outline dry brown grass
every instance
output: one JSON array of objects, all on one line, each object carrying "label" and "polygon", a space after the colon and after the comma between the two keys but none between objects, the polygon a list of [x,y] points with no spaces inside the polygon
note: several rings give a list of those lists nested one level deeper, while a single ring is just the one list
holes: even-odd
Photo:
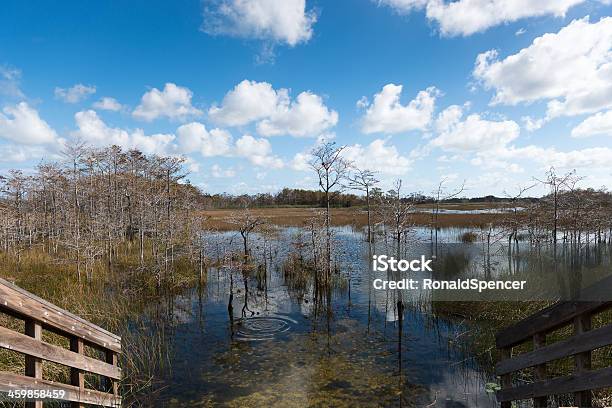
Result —
[{"label": "dry brown grass", "polygon": [[[323,210],[319,208],[302,208],[289,207],[285,208],[256,208],[249,210],[255,215],[263,218],[270,224],[282,226],[303,226],[308,224],[308,220],[319,211]],[[438,223],[439,227],[476,227],[493,223],[500,218],[498,214],[438,214]],[[339,226],[346,225],[363,226],[367,225],[367,216],[364,208],[332,208],[332,224]],[[221,230],[231,230],[236,228],[228,222],[232,213],[239,210],[231,209],[203,210],[204,215],[209,217],[205,223],[205,227]],[[415,223],[423,226],[430,225],[431,215],[427,213],[415,213],[413,218]]]},{"label": "dry brown grass", "polygon": [[[0,251],[0,277],[13,281],[19,286],[93,323],[122,336],[123,352],[119,360],[123,371],[121,390],[125,406],[156,406],[150,400],[157,397],[161,380],[161,373],[169,357],[166,335],[163,329],[145,313],[148,306],[160,303],[163,295],[173,296],[195,286],[198,280],[195,267],[184,258],[177,258],[171,276],[164,277],[162,290],[158,292],[152,264],[140,268],[137,246],[128,244],[120,246],[119,255],[113,268],[109,270],[105,261],[101,260],[94,266],[93,282],[78,282],[74,262],[63,253],[52,256],[38,246],[22,251],[20,261],[12,254]],[[13,351],[0,349],[0,370],[24,374],[25,360],[22,355]],[[55,381],[69,382],[69,371],[65,366],[44,362],[43,366],[44,378]],[[24,333],[23,321],[0,312],[0,326]],[[68,348],[68,339],[43,330],[43,338],[45,342]],[[99,388],[99,376],[87,374],[88,387]],[[92,348],[86,347],[86,354],[93,356]]]}]

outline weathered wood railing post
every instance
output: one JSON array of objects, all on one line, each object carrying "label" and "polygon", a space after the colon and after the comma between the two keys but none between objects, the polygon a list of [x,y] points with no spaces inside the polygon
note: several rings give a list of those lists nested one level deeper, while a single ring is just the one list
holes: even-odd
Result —
[{"label": "weathered wood railing post", "polygon": [[[25,375],[40,380],[42,379],[42,359],[33,356],[25,355]],[[25,320],[25,334],[37,340],[42,340],[42,325],[32,318]],[[43,406],[42,400],[33,402],[26,402],[26,408],[42,408]]]},{"label": "weathered wood railing post", "polygon": [[[79,393],[84,393],[85,389],[85,376],[84,371],[76,368],[71,368],[71,384],[79,388]],[[84,343],[82,339],[77,337],[71,337],[70,342],[70,350],[76,353],[83,355],[84,353]],[[72,408],[85,408],[85,406],[79,402],[72,402],[71,405]]]},{"label": "weathered wood railing post", "polygon": [[[512,373],[508,373],[501,376],[501,384],[502,390],[506,389],[510,389],[512,386]],[[512,347],[509,347],[501,349],[501,359],[502,361],[506,360],[511,359],[512,355]],[[501,408],[511,408],[511,401],[502,401],[501,404]]]},{"label": "weathered wood railing post", "polygon": [[[576,375],[579,375],[591,369],[591,356],[592,352],[590,350],[585,352],[574,355],[574,363]],[[574,335],[580,335],[591,330],[592,322],[592,315],[588,312],[574,318]],[[574,405],[582,408],[585,407],[592,407],[592,392],[590,391],[579,391],[574,393]]]},{"label": "weathered wood railing post", "polygon": [[[119,383],[110,377],[105,377],[107,386],[106,387],[107,391],[111,393],[117,397],[119,396]],[[109,364],[116,366],[118,365],[118,354],[110,349],[105,352],[105,361]]]},{"label": "weathered wood railing post", "polygon": [[[534,351],[542,348],[546,346],[546,334],[542,333],[536,333],[533,337],[533,347]],[[537,381],[542,381],[546,379],[546,363],[545,363],[534,366],[534,379]],[[534,399],[534,408],[546,408],[548,397],[538,397]]]}]

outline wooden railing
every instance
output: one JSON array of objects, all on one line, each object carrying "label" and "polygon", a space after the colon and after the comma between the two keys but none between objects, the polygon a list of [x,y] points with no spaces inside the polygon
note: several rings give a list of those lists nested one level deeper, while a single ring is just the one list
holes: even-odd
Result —
[{"label": "wooden railing", "polygon": [[[121,351],[121,338],[22,289],[0,278],[0,311],[24,321],[25,325],[24,334],[0,326],[0,347],[25,355],[25,375],[6,372],[0,372],[0,393],[19,395],[26,390],[36,390],[45,396],[62,394],[62,400],[72,401],[72,407],[82,407],[86,404],[107,407],[118,407],[122,404],[118,392],[118,382],[121,377],[121,371],[118,365],[118,356]],[[70,367],[70,384],[44,379],[42,367],[43,360]],[[42,339],[43,329],[69,339],[70,349],[47,343]],[[103,391],[86,388],[85,373],[92,373],[102,377]],[[85,346],[97,351],[92,354],[103,356],[104,360],[85,355]],[[26,407],[42,408],[43,404],[42,400],[31,401],[31,397]]]},{"label": "wooden railing", "polygon": [[[607,300],[612,296],[612,278],[607,278],[583,292],[583,298],[589,301],[570,301],[560,302],[542,310],[526,319],[499,332],[496,337],[497,348],[501,351],[502,359],[496,366],[496,374],[501,377],[501,390],[496,393],[502,408],[510,408],[513,400],[533,399],[534,407],[547,407],[547,397],[562,394],[573,394],[575,407],[592,407],[592,391],[612,386],[612,366],[591,370],[591,354],[593,350],[612,345],[612,324],[592,330],[592,318],[597,314],[612,308],[612,301]],[[553,378],[547,378],[547,363],[572,356],[574,360],[574,372],[570,375]],[[556,330],[573,324],[573,335],[567,339],[551,343],[547,342],[547,335]],[[513,373],[530,367],[533,371],[534,382],[517,385],[513,380]],[[513,348],[529,341],[533,343],[532,351],[512,357]]]}]

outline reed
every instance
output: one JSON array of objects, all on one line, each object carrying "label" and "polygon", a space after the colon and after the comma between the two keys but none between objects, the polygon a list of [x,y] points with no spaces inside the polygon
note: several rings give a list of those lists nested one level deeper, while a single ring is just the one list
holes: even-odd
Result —
[{"label": "reed", "polygon": [[[75,277],[76,267],[57,255],[52,256],[38,246],[22,251],[18,260],[12,254],[0,253],[0,276],[15,282],[19,286],[122,337],[123,349],[119,363],[123,370],[123,376],[120,387],[125,406],[153,406],[161,388],[161,376],[169,367],[169,356],[170,340],[167,335],[163,316],[167,311],[158,309],[169,299],[196,285],[199,279],[197,268],[186,255],[177,257],[170,272],[162,275],[161,286],[157,275],[160,269],[151,258],[142,267],[137,246],[123,245],[112,266],[102,260],[93,266],[92,280],[79,282]],[[17,353],[0,349],[0,370],[22,373],[25,365],[24,358]],[[55,364],[44,364],[44,378],[69,383],[70,375],[68,368]],[[23,322],[0,313],[0,325],[23,333]],[[45,342],[68,348],[68,339],[43,330],[43,338]],[[101,386],[98,377],[85,379],[94,388]],[[86,347],[86,353],[94,357],[95,351]]]}]

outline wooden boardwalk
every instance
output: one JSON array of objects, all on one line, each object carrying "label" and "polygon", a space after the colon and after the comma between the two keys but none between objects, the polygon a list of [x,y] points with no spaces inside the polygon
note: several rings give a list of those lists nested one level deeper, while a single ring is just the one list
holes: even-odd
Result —
[{"label": "wooden boardwalk", "polygon": [[[0,278],[0,312],[7,314],[24,321],[25,331],[21,333],[0,326],[0,347],[25,355],[25,375],[6,372],[0,372],[0,392],[5,393],[27,390],[36,390],[43,395],[51,395],[53,391],[62,395],[64,400],[71,401],[73,407],[82,407],[86,404],[107,407],[118,407],[122,405],[118,390],[118,382],[121,377],[121,370],[118,366],[118,356],[121,351],[121,338],[16,286],[5,280]],[[47,361],[70,367],[70,384],[56,382],[43,378],[42,361]],[[43,330],[49,331],[69,339],[70,349],[44,342],[42,338]],[[94,374],[102,378],[103,390],[86,388],[85,374]],[[102,358],[96,358],[85,355],[86,346],[95,349]],[[27,402],[26,407],[43,407],[42,400]]]},{"label": "wooden boardwalk", "polygon": [[[612,386],[612,366],[591,370],[591,354],[593,350],[612,345],[612,323],[592,330],[592,320],[595,315],[612,308],[612,301],[606,299],[612,298],[612,278],[607,278],[596,285],[584,291],[582,297],[588,301],[572,301],[560,302],[542,310],[520,322],[499,332],[496,337],[497,348],[501,350],[502,359],[496,366],[496,374],[501,377],[502,389],[496,394],[502,408],[511,408],[511,402],[516,400],[533,399],[534,407],[547,407],[547,397],[562,394],[573,394],[575,407],[592,407],[592,391]],[[574,363],[573,374],[561,377],[549,378],[547,374],[547,363],[572,356]],[[546,336],[555,330],[573,325],[573,334],[566,339],[550,343]],[[519,384],[513,379],[513,373],[526,369],[532,369],[534,382]],[[527,342],[532,342],[532,351],[513,356],[513,348]]]}]

